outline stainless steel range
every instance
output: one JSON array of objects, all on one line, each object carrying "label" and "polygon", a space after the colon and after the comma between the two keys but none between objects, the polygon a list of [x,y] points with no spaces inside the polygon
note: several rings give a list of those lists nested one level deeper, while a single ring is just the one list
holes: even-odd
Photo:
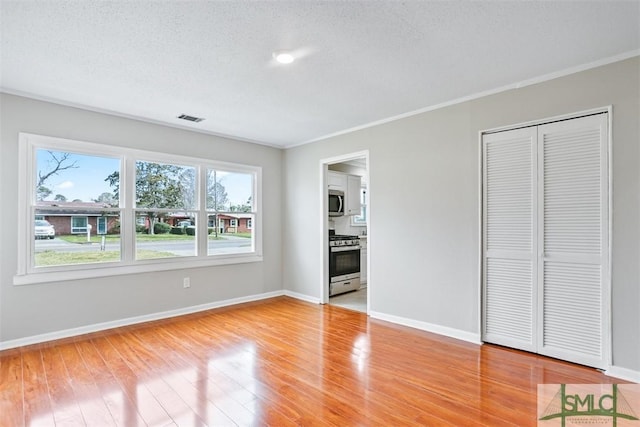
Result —
[{"label": "stainless steel range", "polygon": [[356,290],[360,288],[360,242],[358,236],[344,235],[335,235],[332,229],[329,232],[329,297],[346,292]]}]

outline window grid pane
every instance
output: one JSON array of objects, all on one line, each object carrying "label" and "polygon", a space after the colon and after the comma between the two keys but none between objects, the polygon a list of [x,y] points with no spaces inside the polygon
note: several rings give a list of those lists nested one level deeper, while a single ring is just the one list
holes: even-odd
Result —
[{"label": "window grid pane", "polygon": [[[99,214],[95,212],[88,212],[88,216],[70,217],[63,208],[56,211],[35,210],[33,215],[34,221],[34,233],[35,239],[32,266],[36,268],[90,264],[112,263],[121,261],[120,214],[117,210],[113,211],[106,211]],[[105,234],[97,235],[98,221],[103,223]],[[83,228],[83,232],[74,234],[72,224],[77,225],[76,229]]]},{"label": "window grid pane", "polygon": [[135,239],[136,245],[135,260],[145,260],[165,258],[186,257],[197,256],[197,211],[175,211],[171,212],[152,210],[135,212],[136,235]]}]

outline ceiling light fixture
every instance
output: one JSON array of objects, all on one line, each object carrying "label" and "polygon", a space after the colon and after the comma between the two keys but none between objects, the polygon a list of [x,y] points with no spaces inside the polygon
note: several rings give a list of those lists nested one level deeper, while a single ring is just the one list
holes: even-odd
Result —
[{"label": "ceiling light fixture", "polygon": [[295,59],[295,58],[290,52],[284,51],[275,51],[277,52],[273,52],[273,58],[279,63],[284,64],[288,64],[292,63]]}]

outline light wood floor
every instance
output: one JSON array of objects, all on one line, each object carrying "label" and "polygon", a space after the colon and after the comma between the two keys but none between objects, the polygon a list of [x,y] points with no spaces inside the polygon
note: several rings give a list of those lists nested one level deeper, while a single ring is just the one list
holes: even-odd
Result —
[{"label": "light wood floor", "polygon": [[0,353],[0,424],[4,426],[41,425],[203,426],[250,425],[292,426],[296,425],[341,426],[464,425],[536,425],[536,388],[538,383],[602,383],[621,382],[588,368],[491,345],[475,345],[368,318],[365,314],[328,305],[320,306],[283,297],[109,331]]}]

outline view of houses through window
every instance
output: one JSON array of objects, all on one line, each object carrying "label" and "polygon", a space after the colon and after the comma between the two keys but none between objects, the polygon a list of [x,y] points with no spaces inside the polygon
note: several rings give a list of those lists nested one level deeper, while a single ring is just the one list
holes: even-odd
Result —
[{"label": "view of houses through window", "polygon": [[[126,156],[114,157],[47,148],[35,148],[34,193],[31,209],[34,226],[34,240],[31,267],[42,267],[188,257],[250,253],[254,251],[253,226],[256,214],[253,203],[255,173],[232,171],[209,167],[204,164],[176,164],[134,158],[135,178],[127,182],[122,179]],[[123,260],[123,247],[128,232],[135,246],[131,260]],[[125,224],[131,224],[129,231],[121,229],[124,215],[131,215]],[[132,192],[131,206],[126,206],[125,191]],[[198,239],[206,239],[206,255],[197,252],[205,246]],[[207,236],[198,236],[205,231]]]}]

